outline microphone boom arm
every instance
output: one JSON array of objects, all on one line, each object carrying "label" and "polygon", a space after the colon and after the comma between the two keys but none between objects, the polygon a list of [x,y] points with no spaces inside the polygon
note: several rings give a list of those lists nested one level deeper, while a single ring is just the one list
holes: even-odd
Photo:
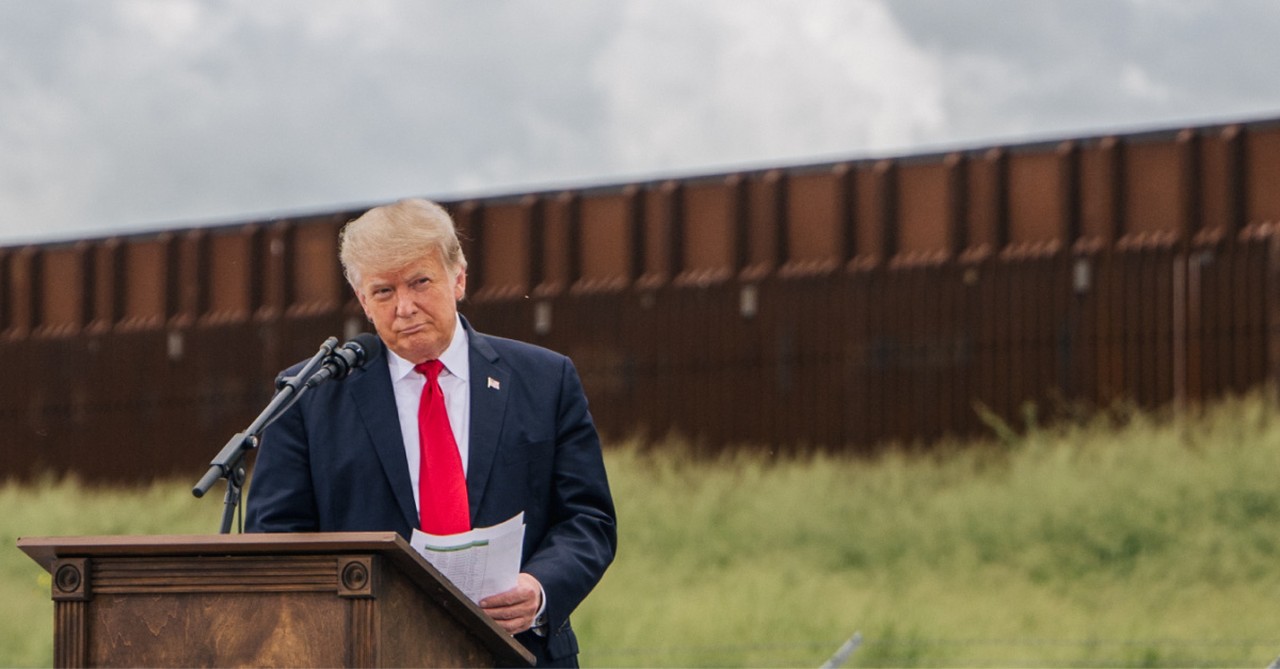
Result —
[{"label": "microphone boom arm", "polygon": [[309,387],[306,382],[325,359],[333,355],[337,342],[336,337],[330,337],[322,345],[319,350],[296,375],[285,379],[267,406],[245,430],[234,435],[211,462],[208,470],[191,491],[195,497],[202,498],[219,478],[226,478],[228,483],[224,503],[224,510],[220,533],[229,534],[235,511],[239,503],[245,478],[243,460],[246,454],[258,446],[262,431],[298,400]]}]

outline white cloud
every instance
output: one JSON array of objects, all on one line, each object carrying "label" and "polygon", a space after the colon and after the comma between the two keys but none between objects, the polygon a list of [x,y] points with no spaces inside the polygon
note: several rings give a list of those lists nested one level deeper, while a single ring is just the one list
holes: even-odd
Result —
[{"label": "white cloud", "polygon": [[624,29],[596,63],[595,80],[608,99],[606,118],[620,164],[631,171],[768,161],[904,145],[935,130],[944,122],[939,69],[924,53],[907,41],[879,4],[830,1],[801,3],[731,2],[715,1],[681,5],[679,20],[673,20],[671,3],[633,3],[627,6]]},{"label": "white cloud", "polygon": [[548,0],[539,3],[456,0],[272,0],[44,0],[0,5],[0,242],[241,219],[263,214],[338,207],[405,196],[504,191],[825,160],[961,143],[973,145],[1212,116],[1280,112],[1280,83],[1270,65],[1280,58],[1280,7],[1267,0],[1232,0],[1221,8],[1208,0],[965,0],[811,0],[794,4],[761,0]]}]

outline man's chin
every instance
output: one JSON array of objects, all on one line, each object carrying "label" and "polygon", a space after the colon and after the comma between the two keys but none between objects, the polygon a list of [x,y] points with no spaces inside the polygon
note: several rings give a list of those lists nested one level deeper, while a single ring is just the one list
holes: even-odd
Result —
[{"label": "man's chin", "polygon": [[447,345],[441,343],[438,338],[432,337],[426,332],[420,332],[412,335],[398,337],[393,344],[389,344],[389,348],[402,358],[416,364],[429,360],[438,358],[443,352]]}]

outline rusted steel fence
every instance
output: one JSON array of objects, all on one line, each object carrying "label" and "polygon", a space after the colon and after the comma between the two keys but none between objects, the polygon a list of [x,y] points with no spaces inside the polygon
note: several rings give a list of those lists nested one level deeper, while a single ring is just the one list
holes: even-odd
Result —
[{"label": "rusted steel fence", "polygon": [[[1280,123],[1267,121],[868,161],[856,161],[446,203],[466,236],[470,293],[462,310],[481,330],[540,343],[571,355],[582,372],[598,423],[609,437],[684,435],[706,449],[752,443],[774,448],[872,449],[889,441],[929,442],[983,431],[979,407],[1015,424],[1024,408],[1095,407],[1123,401],[1146,407],[1193,405],[1276,378],[1280,197]],[[267,403],[276,371],[312,353],[329,334],[347,338],[367,327],[340,274],[336,233],[358,210],[80,242],[0,249],[0,350],[7,362],[0,390],[0,472],[7,476],[73,471],[94,480],[135,480],[174,473],[198,474],[211,456]]]}]

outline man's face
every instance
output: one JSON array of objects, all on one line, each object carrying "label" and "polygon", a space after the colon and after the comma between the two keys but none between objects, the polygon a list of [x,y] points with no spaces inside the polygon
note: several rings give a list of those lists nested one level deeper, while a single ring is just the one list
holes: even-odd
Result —
[{"label": "man's face", "polygon": [[393,352],[415,364],[440,357],[451,341],[456,321],[456,305],[465,293],[465,273],[460,267],[456,276],[450,276],[438,250],[434,250],[421,260],[394,271],[379,273],[361,274],[357,296],[367,317],[371,320],[379,336]]}]

